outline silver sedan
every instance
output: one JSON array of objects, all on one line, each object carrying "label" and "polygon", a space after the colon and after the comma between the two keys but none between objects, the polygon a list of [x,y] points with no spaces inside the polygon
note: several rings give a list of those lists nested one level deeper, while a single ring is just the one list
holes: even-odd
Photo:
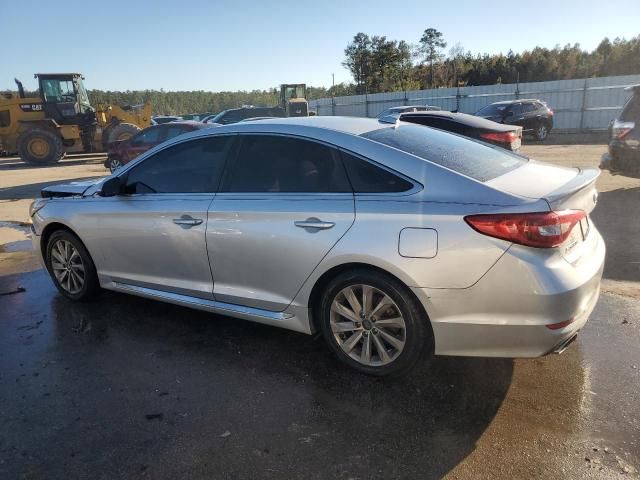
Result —
[{"label": "silver sedan", "polygon": [[584,326],[597,301],[605,254],[604,242],[589,216],[596,203],[597,170],[554,167],[438,130],[400,122],[390,126],[369,118],[312,117],[255,121],[197,131],[155,147],[105,180],[48,187],[31,207],[34,246],[62,296],[81,301],[104,288],[311,334],[319,330],[338,359],[367,374],[384,375],[408,370],[425,355],[533,357],[564,349]]}]

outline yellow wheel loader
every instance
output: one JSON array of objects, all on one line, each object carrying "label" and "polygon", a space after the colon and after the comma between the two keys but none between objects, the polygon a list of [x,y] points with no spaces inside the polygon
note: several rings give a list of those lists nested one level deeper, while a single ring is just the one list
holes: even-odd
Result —
[{"label": "yellow wheel loader", "polygon": [[27,97],[21,82],[16,79],[18,94],[0,94],[0,151],[11,153],[18,153],[23,161],[34,164],[50,164],[59,161],[65,153],[102,151],[113,141],[126,139],[151,123],[151,105],[125,108],[102,104],[92,108],[83,81],[82,75],[75,73],[62,73],[60,74],[35,74],[39,84],[39,97]]}]

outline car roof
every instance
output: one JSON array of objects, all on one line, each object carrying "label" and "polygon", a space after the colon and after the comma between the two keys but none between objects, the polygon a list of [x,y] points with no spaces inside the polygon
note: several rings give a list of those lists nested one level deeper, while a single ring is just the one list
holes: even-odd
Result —
[{"label": "car roof", "polygon": [[250,131],[250,127],[260,126],[277,127],[281,126],[284,127],[289,126],[317,128],[327,130],[331,130],[354,135],[360,135],[367,132],[384,128],[389,128],[390,124],[381,124],[376,118],[329,116],[313,116],[309,117],[276,117],[248,122],[240,122],[220,127],[220,131],[243,130]]},{"label": "car roof", "polygon": [[411,112],[400,114],[400,120],[407,118],[433,117],[446,118],[458,123],[474,128],[483,129],[488,129],[496,131],[509,131],[519,128],[511,125],[503,125],[487,119],[473,115],[458,112],[442,111],[427,111],[423,112]]},{"label": "car roof", "polygon": [[518,99],[516,100],[509,100],[494,102],[490,105],[496,105],[500,104],[504,105],[518,103],[522,103],[539,102],[544,104],[545,102],[539,99]]}]

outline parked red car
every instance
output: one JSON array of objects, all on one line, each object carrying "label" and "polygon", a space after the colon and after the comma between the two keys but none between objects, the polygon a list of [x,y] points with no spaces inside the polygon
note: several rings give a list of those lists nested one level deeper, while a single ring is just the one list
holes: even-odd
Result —
[{"label": "parked red car", "polygon": [[168,140],[184,133],[206,128],[211,128],[212,125],[194,121],[180,121],[154,125],[149,127],[126,140],[113,142],[109,146],[108,156],[104,164],[112,173],[117,169],[131,161],[144,152]]}]

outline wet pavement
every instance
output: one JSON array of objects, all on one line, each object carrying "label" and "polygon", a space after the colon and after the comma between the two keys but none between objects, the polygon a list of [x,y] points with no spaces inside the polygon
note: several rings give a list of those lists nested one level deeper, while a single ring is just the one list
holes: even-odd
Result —
[{"label": "wet pavement", "polygon": [[[339,364],[323,345],[323,339],[110,292],[89,303],[73,303],[61,297],[25,247],[25,233],[18,224],[0,225],[20,233],[6,233],[0,260],[0,479],[220,478],[225,479],[266,478],[344,479],[395,478],[571,478],[639,478],[640,458],[640,299],[634,294],[618,295],[617,282],[637,283],[636,245],[608,251],[614,265],[605,271],[607,288],[580,337],[564,354],[528,360],[438,357],[400,379],[375,379],[360,375]],[[640,203],[617,204],[632,200],[639,190],[620,189],[615,207],[604,198],[596,219],[607,241],[618,246],[624,239],[625,215],[638,217]]]}]

